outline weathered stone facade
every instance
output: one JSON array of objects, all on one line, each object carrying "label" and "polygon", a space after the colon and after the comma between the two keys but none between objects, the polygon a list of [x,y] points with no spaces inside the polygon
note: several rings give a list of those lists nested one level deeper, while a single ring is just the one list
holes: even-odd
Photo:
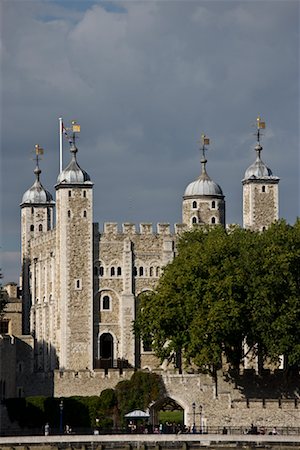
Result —
[{"label": "weathered stone facade", "polygon": [[[119,381],[130,378],[135,369],[154,370],[162,375],[166,388],[166,396],[176,401],[184,410],[186,424],[191,424],[191,406],[193,402],[202,407],[201,418],[203,426],[212,426],[241,424],[241,410],[247,426],[252,421],[258,423],[270,417],[274,425],[293,424],[299,419],[299,414],[292,405],[287,406],[294,412],[289,417],[271,401],[263,403],[247,402],[242,392],[220,376],[218,396],[211,378],[205,375],[184,372],[180,374],[165,364],[161,364],[152,351],[134,336],[133,327],[139,296],[142,292],[155,289],[163,268],[176,256],[176,241],[181,233],[195,225],[225,225],[225,200],[221,188],[209,178],[206,172],[206,159],[202,158],[202,173],[197,180],[189,184],[183,196],[182,209],[183,223],[172,227],[168,224],[159,224],[154,228],[150,223],[141,223],[137,229],[134,224],[124,223],[120,229],[117,223],[104,223],[103,229],[93,222],[93,184],[86,172],[81,169],[76,160],[77,149],[74,142],[71,146],[72,159],[67,168],[60,173],[56,186],[56,223],[53,222],[54,203],[50,194],[44,190],[39,181],[40,170],[36,168],[37,179],[32,188],[23,195],[21,228],[22,238],[22,281],[24,316],[23,331],[29,335],[21,339],[29,352],[27,369],[14,380],[8,394],[12,396],[18,385],[20,395],[40,394],[60,396],[83,395],[98,395],[103,389],[115,387]],[[249,176],[243,180],[244,216],[245,226],[260,230],[278,218],[278,178],[269,176],[262,178]],[[8,358],[19,362],[21,354],[16,347],[0,345],[0,352],[15,353]],[[38,183],[38,195],[35,190]],[[153,415],[156,410],[153,404]]]}]

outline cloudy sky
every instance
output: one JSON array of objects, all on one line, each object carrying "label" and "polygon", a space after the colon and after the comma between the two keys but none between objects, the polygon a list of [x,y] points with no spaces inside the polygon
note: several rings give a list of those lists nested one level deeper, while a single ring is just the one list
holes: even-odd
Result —
[{"label": "cloudy sky", "polygon": [[[293,224],[299,213],[299,3],[291,0],[224,1],[99,1],[1,0],[1,25],[1,266],[5,282],[18,280],[20,269],[20,204],[23,194],[34,182],[32,152],[37,142],[46,150],[41,164],[43,185],[53,194],[59,167],[58,117],[62,116],[67,126],[75,118],[81,125],[78,160],[94,181],[94,221],[102,225],[104,221],[127,222],[159,222],[180,223],[182,195],[187,184],[198,177],[200,169],[199,137],[203,131],[211,138],[207,169],[210,176],[221,186],[226,197],[227,223],[242,223],[242,180],[245,170],[255,160],[255,119],[259,113],[266,121],[262,158],[280,179],[280,215]],[[64,158],[65,165],[70,159],[66,140]]]}]

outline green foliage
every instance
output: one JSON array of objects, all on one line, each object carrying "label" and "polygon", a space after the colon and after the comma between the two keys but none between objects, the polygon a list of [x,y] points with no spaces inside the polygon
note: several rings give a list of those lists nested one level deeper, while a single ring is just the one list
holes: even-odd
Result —
[{"label": "green foliage", "polygon": [[300,220],[293,226],[288,225],[283,221],[276,223],[263,233],[259,233],[235,227],[226,230],[221,227],[198,229],[184,234],[178,243],[178,256],[166,268],[159,282],[156,292],[146,293],[141,296],[135,331],[144,340],[151,339],[156,354],[162,359],[167,358],[171,360],[177,353],[183,351],[186,365],[192,362],[203,370],[209,370],[213,373],[221,364],[223,354],[233,367],[237,367],[243,355],[242,344],[245,339],[252,350],[259,349],[263,356],[277,360],[282,353],[288,354],[290,364],[300,364]]},{"label": "green foliage", "polygon": [[118,422],[123,426],[126,422],[124,418],[125,414],[133,410],[138,409],[146,410],[150,403],[158,399],[164,389],[161,378],[159,375],[152,373],[139,371],[134,373],[130,380],[125,380],[118,383],[115,390],[117,402],[118,414]]},{"label": "green foliage", "polygon": [[128,412],[135,409],[146,409],[152,401],[158,399],[163,389],[161,378],[156,374],[141,372],[135,372],[130,380],[121,382],[114,389],[107,389],[101,392],[100,396],[83,397],[77,396],[62,399],[49,397],[34,397],[11,399],[5,401],[11,422],[17,421],[21,427],[36,428],[42,428],[47,421],[52,428],[59,428],[60,412],[59,402],[63,399],[63,422],[65,426],[67,424],[74,429],[81,427],[90,428],[98,427],[104,430],[108,430],[125,423],[124,415]]}]

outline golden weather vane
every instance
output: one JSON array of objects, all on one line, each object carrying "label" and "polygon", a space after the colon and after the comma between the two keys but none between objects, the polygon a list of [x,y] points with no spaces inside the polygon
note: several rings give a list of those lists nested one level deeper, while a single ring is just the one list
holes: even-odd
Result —
[{"label": "golden weather vane", "polygon": [[261,135],[260,130],[265,129],[266,126],[265,121],[264,122],[258,114],[257,120],[256,118],[257,126],[257,131],[256,136],[257,134],[257,140],[259,144],[260,142],[260,137]]},{"label": "golden weather vane", "polygon": [[210,144],[210,140],[203,132],[201,135],[201,140],[197,142],[201,145],[200,150],[202,150],[203,159],[205,159],[205,151],[207,150],[206,146]]}]

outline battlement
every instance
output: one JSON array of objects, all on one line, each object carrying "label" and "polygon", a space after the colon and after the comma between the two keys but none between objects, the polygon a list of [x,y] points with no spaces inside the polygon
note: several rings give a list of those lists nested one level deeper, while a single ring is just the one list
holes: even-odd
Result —
[{"label": "battlement", "polygon": [[187,230],[187,226],[184,224],[175,224],[172,228],[169,223],[157,223],[155,229],[152,223],[141,223],[137,225],[133,223],[122,223],[120,228],[118,223],[112,222],[105,222],[103,225],[103,232],[104,234],[133,236],[131,235],[156,235],[167,236],[178,235]]}]

